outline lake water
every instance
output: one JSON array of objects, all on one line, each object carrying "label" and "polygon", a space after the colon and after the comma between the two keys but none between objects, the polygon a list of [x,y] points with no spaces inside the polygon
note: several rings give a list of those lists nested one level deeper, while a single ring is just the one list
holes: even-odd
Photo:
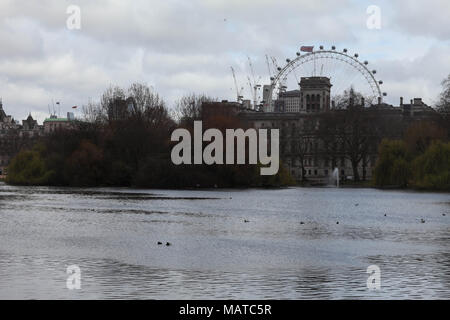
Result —
[{"label": "lake water", "polygon": [[[402,191],[382,191],[373,189],[325,188],[294,188],[275,190],[218,190],[204,191],[141,190],[114,188],[77,189],[69,188],[17,187],[0,184],[0,299],[7,299],[222,299],[404,299],[450,299],[450,195],[443,193],[422,193]],[[81,290],[70,290],[66,288],[67,268],[75,264],[81,269]],[[381,290],[368,290],[366,283],[368,277],[367,268],[375,264],[381,269]]]}]

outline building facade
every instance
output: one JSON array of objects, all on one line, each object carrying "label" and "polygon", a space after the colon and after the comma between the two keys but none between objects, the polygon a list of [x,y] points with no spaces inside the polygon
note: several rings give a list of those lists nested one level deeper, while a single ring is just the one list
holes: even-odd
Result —
[{"label": "building facade", "polygon": [[440,116],[435,110],[427,105],[419,98],[412,99],[409,104],[404,104],[401,97],[400,105],[396,107],[383,103],[379,99],[377,104],[365,107],[364,99],[357,101],[349,100],[347,108],[343,109],[332,108],[330,100],[331,83],[328,77],[308,77],[300,80],[300,90],[281,92],[274,104],[273,112],[241,112],[240,117],[246,121],[250,127],[258,129],[280,129],[280,155],[282,163],[294,178],[298,181],[307,181],[320,184],[328,184],[333,170],[338,169],[341,180],[370,180],[377,158],[379,144],[383,138],[401,139],[406,129],[412,122],[420,120],[439,121]]},{"label": "building facade", "polygon": [[333,108],[330,102],[330,82],[328,78],[317,77],[315,78],[302,78],[302,89],[282,93],[275,102],[273,112],[264,112],[249,108],[245,108],[243,104],[228,101],[204,103],[202,107],[202,120],[210,117],[235,115],[244,127],[259,129],[278,129],[280,134],[280,159],[282,164],[299,183],[307,181],[314,184],[329,184],[333,180],[332,175],[337,168],[341,181],[350,180],[370,180],[378,157],[378,146],[382,139],[402,139],[406,130],[414,121],[425,121],[440,122],[440,115],[419,98],[412,99],[409,104],[404,104],[401,97],[399,107],[380,102],[367,107],[363,98],[359,101],[350,99],[346,108]]},{"label": "building facade", "polygon": [[64,130],[69,129],[73,126],[75,119],[74,114],[70,112],[68,112],[66,118],[59,118],[55,115],[51,115],[50,117],[45,119],[43,123],[43,130],[45,134],[49,134],[55,132],[59,130]]}]

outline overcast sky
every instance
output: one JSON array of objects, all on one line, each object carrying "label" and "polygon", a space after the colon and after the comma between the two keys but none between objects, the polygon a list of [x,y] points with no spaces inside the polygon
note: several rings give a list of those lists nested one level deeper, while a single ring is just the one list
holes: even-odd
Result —
[{"label": "overcast sky", "polygon": [[[98,100],[104,89],[111,85],[127,86],[133,82],[145,82],[164,97],[170,108],[179,97],[190,92],[204,93],[222,99],[234,100],[235,94],[230,66],[235,66],[239,81],[243,84],[248,73],[247,56],[252,58],[257,74],[269,78],[264,55],[276,56],[280,61],[293,56],[301,45],[336,45],[338,49],[347,48],[352,52],[356,52],[378,70],[377,76],[384,81],[383,90],[388,93],[387,102],[397,105],[400,95],[407,100],[422,96],[427,104],[434,104],[441,89],[440,83],[450,72],[450,0],[409,1],[291,0],[157,0],[136,0],[130,1],[108,0],[39,0],[0,0],[0,92],[6,112],[21,120],[30,112],[41,122],[48,114],[48,106],[53,100],[61,102],[63,114],[74,105],[81,106],[91,100]],[[77,5],[81,10],[81,30],[68,30],[66,22],[69,16],[66,12],[68,5]],[[365,11],[369,5],[377,5],[381,10],[381,29],[368,29],[366,23],[369,16]]]}]

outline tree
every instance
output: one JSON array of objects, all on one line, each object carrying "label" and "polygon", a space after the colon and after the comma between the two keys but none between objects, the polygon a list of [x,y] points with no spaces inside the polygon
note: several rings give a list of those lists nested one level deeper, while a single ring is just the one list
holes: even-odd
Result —
[{"label": "tree", "polygon": [[8,175],[5,181],[10,184],[25,185],[46,185],[50,182],[55,173],[53,170],[49,170],[42,155],[45,151],[45,147],[39,143],[31,150],[23,150],[13,158],[8,168]]},{"label": "tree", "polygon": [[67,159],[65,163],[65,174],[67,177],[67,181],[76,186],[96,186],[101,185],[104,180],[103,159],[103,151],[97,146],[90,141],[86,140],[82,140],[78,148]]},{"label": "tree", "polygon": [[429,147],[424,154],[420,155],[414,160],[413,165],[414,186],[418,188],[424,189],[445,190],[450,191],[450,143],[435,142],[429,146]]},{"label": "tree", "polygon": [[190,121],[197,120],[201,118],[202,110],[202,104],[206,102],[214,102],[218,100],[204,94],[198,94],[192,93],[184,96],[176,102],[175,107],[173,111],[174,118],[179,121]]},{"label": "tree", "polygon": [[436,123],[429,121],[418,121],[413,123],[408,127],[404,136],[404,140],[409,151],[414,155],[423,154],[426,150],[433,142],[438,140],[445,141],[447,136],[447,130]]},{"label": "tree", "polygon": [[301,174],[301,180],[303,183],[306,179],[306,172],[305,165],[307,156],[314,152],[318,150],[312,150],[311,146],[314,140],[311,126],[306,125],[302,128],[299,126],[293,126],[290,128],[282,128],[282,132],[283,132],[280,143],[281,145],[281,150],[286,150],[290,151],[287,154],[292,157],[291,164],[295,167],[295,160],[298,160],[300,166]]},{"label": "tree", "polygon": [[373,175],[373,184],[380,187],[387,186],[406,187],[411,176],[411,171],[410,164],[411,158],[403,141],[397,140],[383,140],[379,147],[379,155]]},{"label": "tree", "polygon": [[336,109],[345,109],[349,106],[353,104],[354,105],[361,105],[363,100],[364,100],[364,105],[369,104],[373,101],[373,97],[366,96],[361,93],[357,91],[351,85],[351,87],[345,90],[342,94],[338,94],[334,96],[333,97],[334,104]]},{"label": "tree", "polygon": [[441,83],[442,87],[442,91],[440,95],[438,104],[437,105],[437,110],[443,114],[447,117],[450,116],[450,74],[449,74],[446,79],[444,79]]}]

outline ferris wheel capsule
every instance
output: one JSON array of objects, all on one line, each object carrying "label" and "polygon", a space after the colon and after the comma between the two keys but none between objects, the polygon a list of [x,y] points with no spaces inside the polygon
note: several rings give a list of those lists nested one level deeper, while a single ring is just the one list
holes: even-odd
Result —
[{"label": "ferris wheel capsule", "polygon": [[343,50],[344,53],[347,53],[347,49],[345,47]]},{"label": "ferris wheel capsule", "polygon": [[372,70],[372,73],[375,74],[376,74],[376,70]]},{"label": "ferris wheel capsule", "polygon": [[281,67],[277,67],[277,70],[280,71],[283,69]]},{"label": "ferris wheel capsule", "polygon": [[296,52],[296,55],[299,56],[301,55],[300,52]]},{"label": "ferris wheel capsule", "polygon": [[337,49],[336,48],[334,45],[330,48],[333,50]]},{"label": "ferris wheel capsule", "polygon": [[355,53],[354,56],[356,58],[360,57],[359,56],[358,53]]},{"label": "ferris wheel capsule", "polygon": [[380,85],[383,84],[383,81],[379,80],[381,81],[378,82]]},{"label": "ferris wheel capsule", "polygon": [[324,50],[322,49],[324,48],[322,44],[320,47],[320,50]]},{"label": "ferris wheel capsule", "polygon": [[387,96],[387,93],[385,92],[383,92],[383,96]]},{"label": "ferris wheel capsule", "polygon": [[368,61],[367,60],[363,62],[365,63],[363,64],[368,65]]},{"label": "ferris wheel capsule", "polygon": [[274,77],[270,77],[270,79],[272,82],[275,78]]},{"label": "ferris wheel capsule", "polygon": [[287,63],[290,63],[291,60],[288,58],[286,60]]}]

